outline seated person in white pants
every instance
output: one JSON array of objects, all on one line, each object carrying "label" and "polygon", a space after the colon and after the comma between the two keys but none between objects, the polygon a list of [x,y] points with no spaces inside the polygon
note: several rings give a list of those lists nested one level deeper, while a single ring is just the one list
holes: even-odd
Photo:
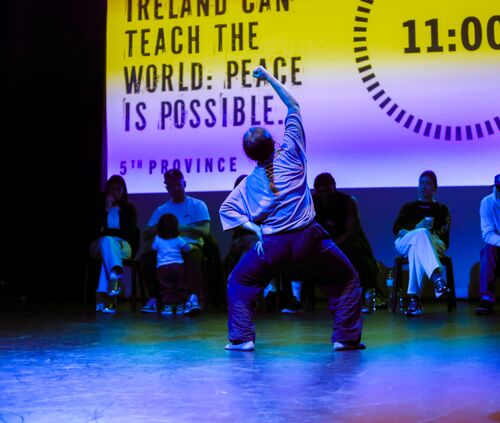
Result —
[{"label": "seated person in white pants", "polygon": [[393,227],[393,231],[396,237],[395,246],[399,254],[408,256],[409,266],[409,282],[408,286],[409,304],[405,312],[406,316],[417,316],[423,313],[421,297],[422,286],[425,275],[434,283],[436,297],[438,298],[448,293],[449,290],[442,276],[442,268],[439,257],[444,255],[449,243],[449,232],[451,219],[448,207],[444,204],[435,201],[435,196],[437,189],[437,177],[433,171],[427,170],[420,175],[418,188],[419,196],[418,200],[404,204],[401,209]]},{"label": "seated person in white pants", "polygon": [[137,216],[135,207],[128,200],[127,188],[124,179],[118,175],[112,175],[107,182],[102,199],[94,216],[93,241],[90,246],[90,253],[93,258],[101,260],[102,264],[96,294],[96,311],[113,314],[116,310],[116,298],[120,292],[120,279],[123,273],[122,259],[131,259],[138,247],[137,242],[134,238],[136,228]]}]

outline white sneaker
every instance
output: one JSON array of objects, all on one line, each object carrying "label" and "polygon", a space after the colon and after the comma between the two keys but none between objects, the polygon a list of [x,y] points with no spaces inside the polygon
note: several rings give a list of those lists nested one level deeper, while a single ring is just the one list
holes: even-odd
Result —
[{"label": "white sneaker", "polygon": [[450,289],[448,288],[446,283],[442,278],[438,278],[434,283],[435,289],[435,294],[436,298],[441,298],[439,297],[445,296],[450,293]]},{"label": "white sneaker", "polygon": [[156,298],[150,297],[146,304],[146,305],[141,308],[141,312],[144,313],[157,313],[157,303]]},{"label": "white sneaker", "polygon": [[121,285],[119,276],[115,273],[111,272],[110,276],[110,280],[109,284],[111,288],[110,292],[108,294],[109,298],[110,297],[118,296],[121,292]]},{"label": "white sneaker", "polygon": [[172,305],[164,305],[161,310],[161,315],[166,316],[170,316],[174,314],[174,310]]},{"label": "white sneaker", "polygon": [[366,348],[366,346],[362,343],[352,344],[337,342],[335,342],[333,347],[334,351],[338,351],[357,350],[361,350]]},{"label": "white sneaker", "polygon": [[200,313],[202,309],[199,303],[197,295],[193,294],[189,296],[189,300],[185,303],[184,310],[184,314],[190,315],[194,315]]},{"label": "white sneaker", "polygon": [[253,341],[249,341],[237,344],[230,343],[225,346],[225,350],[236,351],[253,351],[255,350],[255,346]]}]

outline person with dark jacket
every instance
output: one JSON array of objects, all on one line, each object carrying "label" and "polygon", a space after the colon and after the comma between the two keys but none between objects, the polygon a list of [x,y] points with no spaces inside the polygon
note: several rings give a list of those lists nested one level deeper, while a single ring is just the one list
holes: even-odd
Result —
[{"label": "person with dark jacket", "polygon": [[435,200],[435,195],[437,191],[437,177],[433,171],[427,170],[420,175],[418,188],[419,196],[418,200],[407,203],[403,205],[393,226],[393,232],[396,237],[395,246],[398,253],[408,257],[409,267],[409,282],[408,286],[409,304],[405,312],[406,316],[420,316],[423,312],[421,298],[422,284],[425,275],[434,283],[436,298],[447,295],[450,291],[442,275],[442,268],[439,257],[444,255],[449,245],[449,233],[451,221],[450,211],[446,205]]},{"label": "person with dark jacket", "polygon": [[122,259],[131,259],[138,248],[137,229],[137,215],[135,207],[129,202],[126,184],[123,178],[118,175],[113,175],[108,180],[102,197],[95,215],[93,240],[90,246],[90,253],[93,258],[101,260],[101,269],[96,292],[96,312],[115,313],[116,309],[116,299],[121,289],[120,280],[123,274],[123,268]]},{"label": "person with dark jacket", "polygon": [[[384,293],[377,287],[377,277],[379,269],[377,261],[373,253],[372,248],[362,228],[356,199],[351,195],[338,190],[333,176],[326,172],[318,175],[314,181],[314,187],[313,198],[316,215],[315,219],[327,230],[335,243],[348,258],[351,262],[359,275],[364,294],[375,295],[381,307],[385,305]],[[364,304],[363,311],[367,313],[370,309],[368,304]]]}]

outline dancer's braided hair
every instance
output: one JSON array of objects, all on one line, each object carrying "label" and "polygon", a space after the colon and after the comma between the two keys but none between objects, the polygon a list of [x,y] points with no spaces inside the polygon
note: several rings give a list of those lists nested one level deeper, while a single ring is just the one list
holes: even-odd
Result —
[{"label": "dancer's braided hair", "polygon": [[246,154],[249,158],[256,161],[260,164],[264,165],[266,176],[269,182],[270,188],[275,195],[279,195],[279,191],[276,186],[274,180],[273,152],[275,151],[274,142],[269,132],[260,127],[253,127],[246,132],[243,138],[243,147]]}]

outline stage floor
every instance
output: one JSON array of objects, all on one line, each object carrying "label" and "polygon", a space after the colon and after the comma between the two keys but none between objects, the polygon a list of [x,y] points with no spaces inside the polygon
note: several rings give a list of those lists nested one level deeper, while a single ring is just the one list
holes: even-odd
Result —
[{"label": "stage floor", "polygon": [[315,312],[306,312],[299,316],[284,316],[260,312],[256,321],[258,339],[254,353],[226,352],[226,314],[213,312],[197,318],[167,318],[130,312],[127,304],[123,304],[116,316],[97,316],[45,306],[31,311],[0,310],[0,422],[304,422],[478,422],[500,421],[500,309],[495,316],[475,317],[473,303],[459,302],[457,313],[447,314],[445,304],[429,304],[423,317],[410,319],[381,310],[365,317],[364,340],[367,350],[334,353],[330,344],[331,324],[328,312],[322,306]]}]

